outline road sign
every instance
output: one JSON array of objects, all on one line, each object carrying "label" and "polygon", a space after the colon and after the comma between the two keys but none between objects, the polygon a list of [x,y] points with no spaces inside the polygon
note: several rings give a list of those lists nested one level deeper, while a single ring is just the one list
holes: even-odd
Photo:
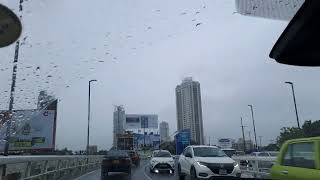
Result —
[{"label": "road sign", "polygon": [[22,27],[20,19],[16,15],[15,13],[5,6],[0,4],[0,48],[3,47],[7,46],[15,42],[20,36],[22,31]]}]

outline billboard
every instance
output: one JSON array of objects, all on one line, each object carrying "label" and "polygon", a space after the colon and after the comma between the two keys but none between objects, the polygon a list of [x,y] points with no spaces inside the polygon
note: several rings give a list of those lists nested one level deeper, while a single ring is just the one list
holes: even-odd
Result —
[{"label": "billboard", "polygon": [[55,149],[56,118],[56,113],[57,101],[54,101],[49,107],[48,109],[38,110],[16,110],[12,112],[12,117],[6,117],[2,114],[7,114],[7,111],[0,112],[0,151],[4,150],[6,135],[7,125],[8,121],[11,121],[11,126],[9,144],[9,150],[24,150],[28,149],[33,150],[46,150]]},{"label": "billboard", "polygon": [[185,129],[180,131],[175,135],[176,149],[176,154],[179,155],[183,152],[184,148],[188,146],[189,145],[190,145],[191,136],[191,132],[190,129]]},{"label": "billboard", "polygon": [[139,134],[134,134],[134,148],[136,149],[140,149],[144,144],[149,147],[152,147],[154,149],[159,149],[160,143],[160,135],[156,134],[145,134],[147,135]]},{"label": "billboard", "polygon": [[134,129],[151,128],[158,129],[158,116],[156,115],[152,115],[134,114],[126,114],[125,128],[128,129]]},{"label": "billboard", "polygon": [[232,147],[233,140],[228,138],[220,138],[222,139],[218,139],[218,146],[223,149],[233,148]]}]

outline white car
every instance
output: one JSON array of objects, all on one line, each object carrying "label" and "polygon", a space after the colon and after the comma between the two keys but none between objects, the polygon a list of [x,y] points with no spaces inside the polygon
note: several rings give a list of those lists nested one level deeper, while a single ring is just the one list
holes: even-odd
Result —
[{"label": "white car", "polygon": [[266,151],[264,152],[253,152],[249,155],[251,156],[262,157],[277,157],[278,153],[279,152],[273,151]]},{"label": "white car", "polygon": [[187,146],[184,150],[179,159],[178,165],[178,169],[179,179],[182,180],[184,179],[186,175],[191,176],[191,180],[204,179],[212,179],[216,177],[220,178],[224,177],[230,179],[240,179],[241,175],[241,171],[239,166],[234,160],[229,157],[219,148],[215,146]]},{"label": "white car", "polygon": [[174,174],[174,170],[175,166],[174,160],[170,152],[166,150],[160,150],[153,152],[153,153],[150,160],[150,172],[153,173],[166,172],[164,171],[171,173],[169,174]]}]

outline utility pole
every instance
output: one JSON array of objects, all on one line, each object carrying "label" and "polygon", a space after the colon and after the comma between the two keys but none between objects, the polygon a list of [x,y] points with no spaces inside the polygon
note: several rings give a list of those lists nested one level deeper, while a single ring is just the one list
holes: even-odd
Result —
[{"label": "utility pole", "polygon": [[259,148],[261,151],[262,147],[262,137],[264,136],[259,136],[260,144],[260,148]]},{"label": "utility pole", "polygon": [[209,135],[209,146],[211,146],[211,138],[210,140],[211,137]]},{"label": "utility pole", "polygon": [[[4,156],[8,156],[9,148],[9,144],[11,129],[11,123],[13,116],[13,111],[14,97],[16,80],[18,64],[19,55],[20,41],[19,39],[16,43],[15,50],[13,65],[12,79],[10,95],[9,107],[9,111],[10,119],[7,119],[6,128],[5,144],[4,151]],[[23,0],[20,0],[19,3],[20,21],[22,18],[23,4]]]},{"label": "utility pole", "polygon": [[248,131],[250,142],[250,150],[252,150],[252,144],[251,135],[251,131]]},{"label": "utility pole", "polygon": [[243,146],[244,148],[243,149],[245,153],[246,151],[246,145],[245,140],[244,129],[242,117],[241,118],[241,126],[242,130],[243,142]]},{"label": "utility pole", "polygon": [[253,106],[251,105],[247,105],[250,107],[252,116],[253,126],[254,130],[255,144],[255,149],[257,149],[257,145],[258,147],[257,142],[256,130],[254,116],[253,110]]},{"label": "utility pole", "polygon": [[144,148],[143,146],[144,154],[145,154],[146,147],[145,146],[146,146],[145,141],[145,118],[143,121],[143,128],[144,140]]}]

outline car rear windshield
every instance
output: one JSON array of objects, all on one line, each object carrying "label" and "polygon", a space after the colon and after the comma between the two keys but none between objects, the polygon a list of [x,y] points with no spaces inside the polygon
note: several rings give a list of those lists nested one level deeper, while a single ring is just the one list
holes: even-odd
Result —
[{"label": "car rear windshield", "polygon": [[171,154],[168,152],[159,152],[155,153],[154,157],[171,157]]},{"label": "car rear windshield", "polygon": [[113,151],[109,151],[106,156],[107,157],[128,157],[128,153],[126,151],[116,150],[111,150]]},{"label": "car rear windshield", "polygon": [[193,148],[194,152],[194,156],[199,157],[225,157],[227,156],[223,151],[218,148],[210,147],[197,147]]}]

